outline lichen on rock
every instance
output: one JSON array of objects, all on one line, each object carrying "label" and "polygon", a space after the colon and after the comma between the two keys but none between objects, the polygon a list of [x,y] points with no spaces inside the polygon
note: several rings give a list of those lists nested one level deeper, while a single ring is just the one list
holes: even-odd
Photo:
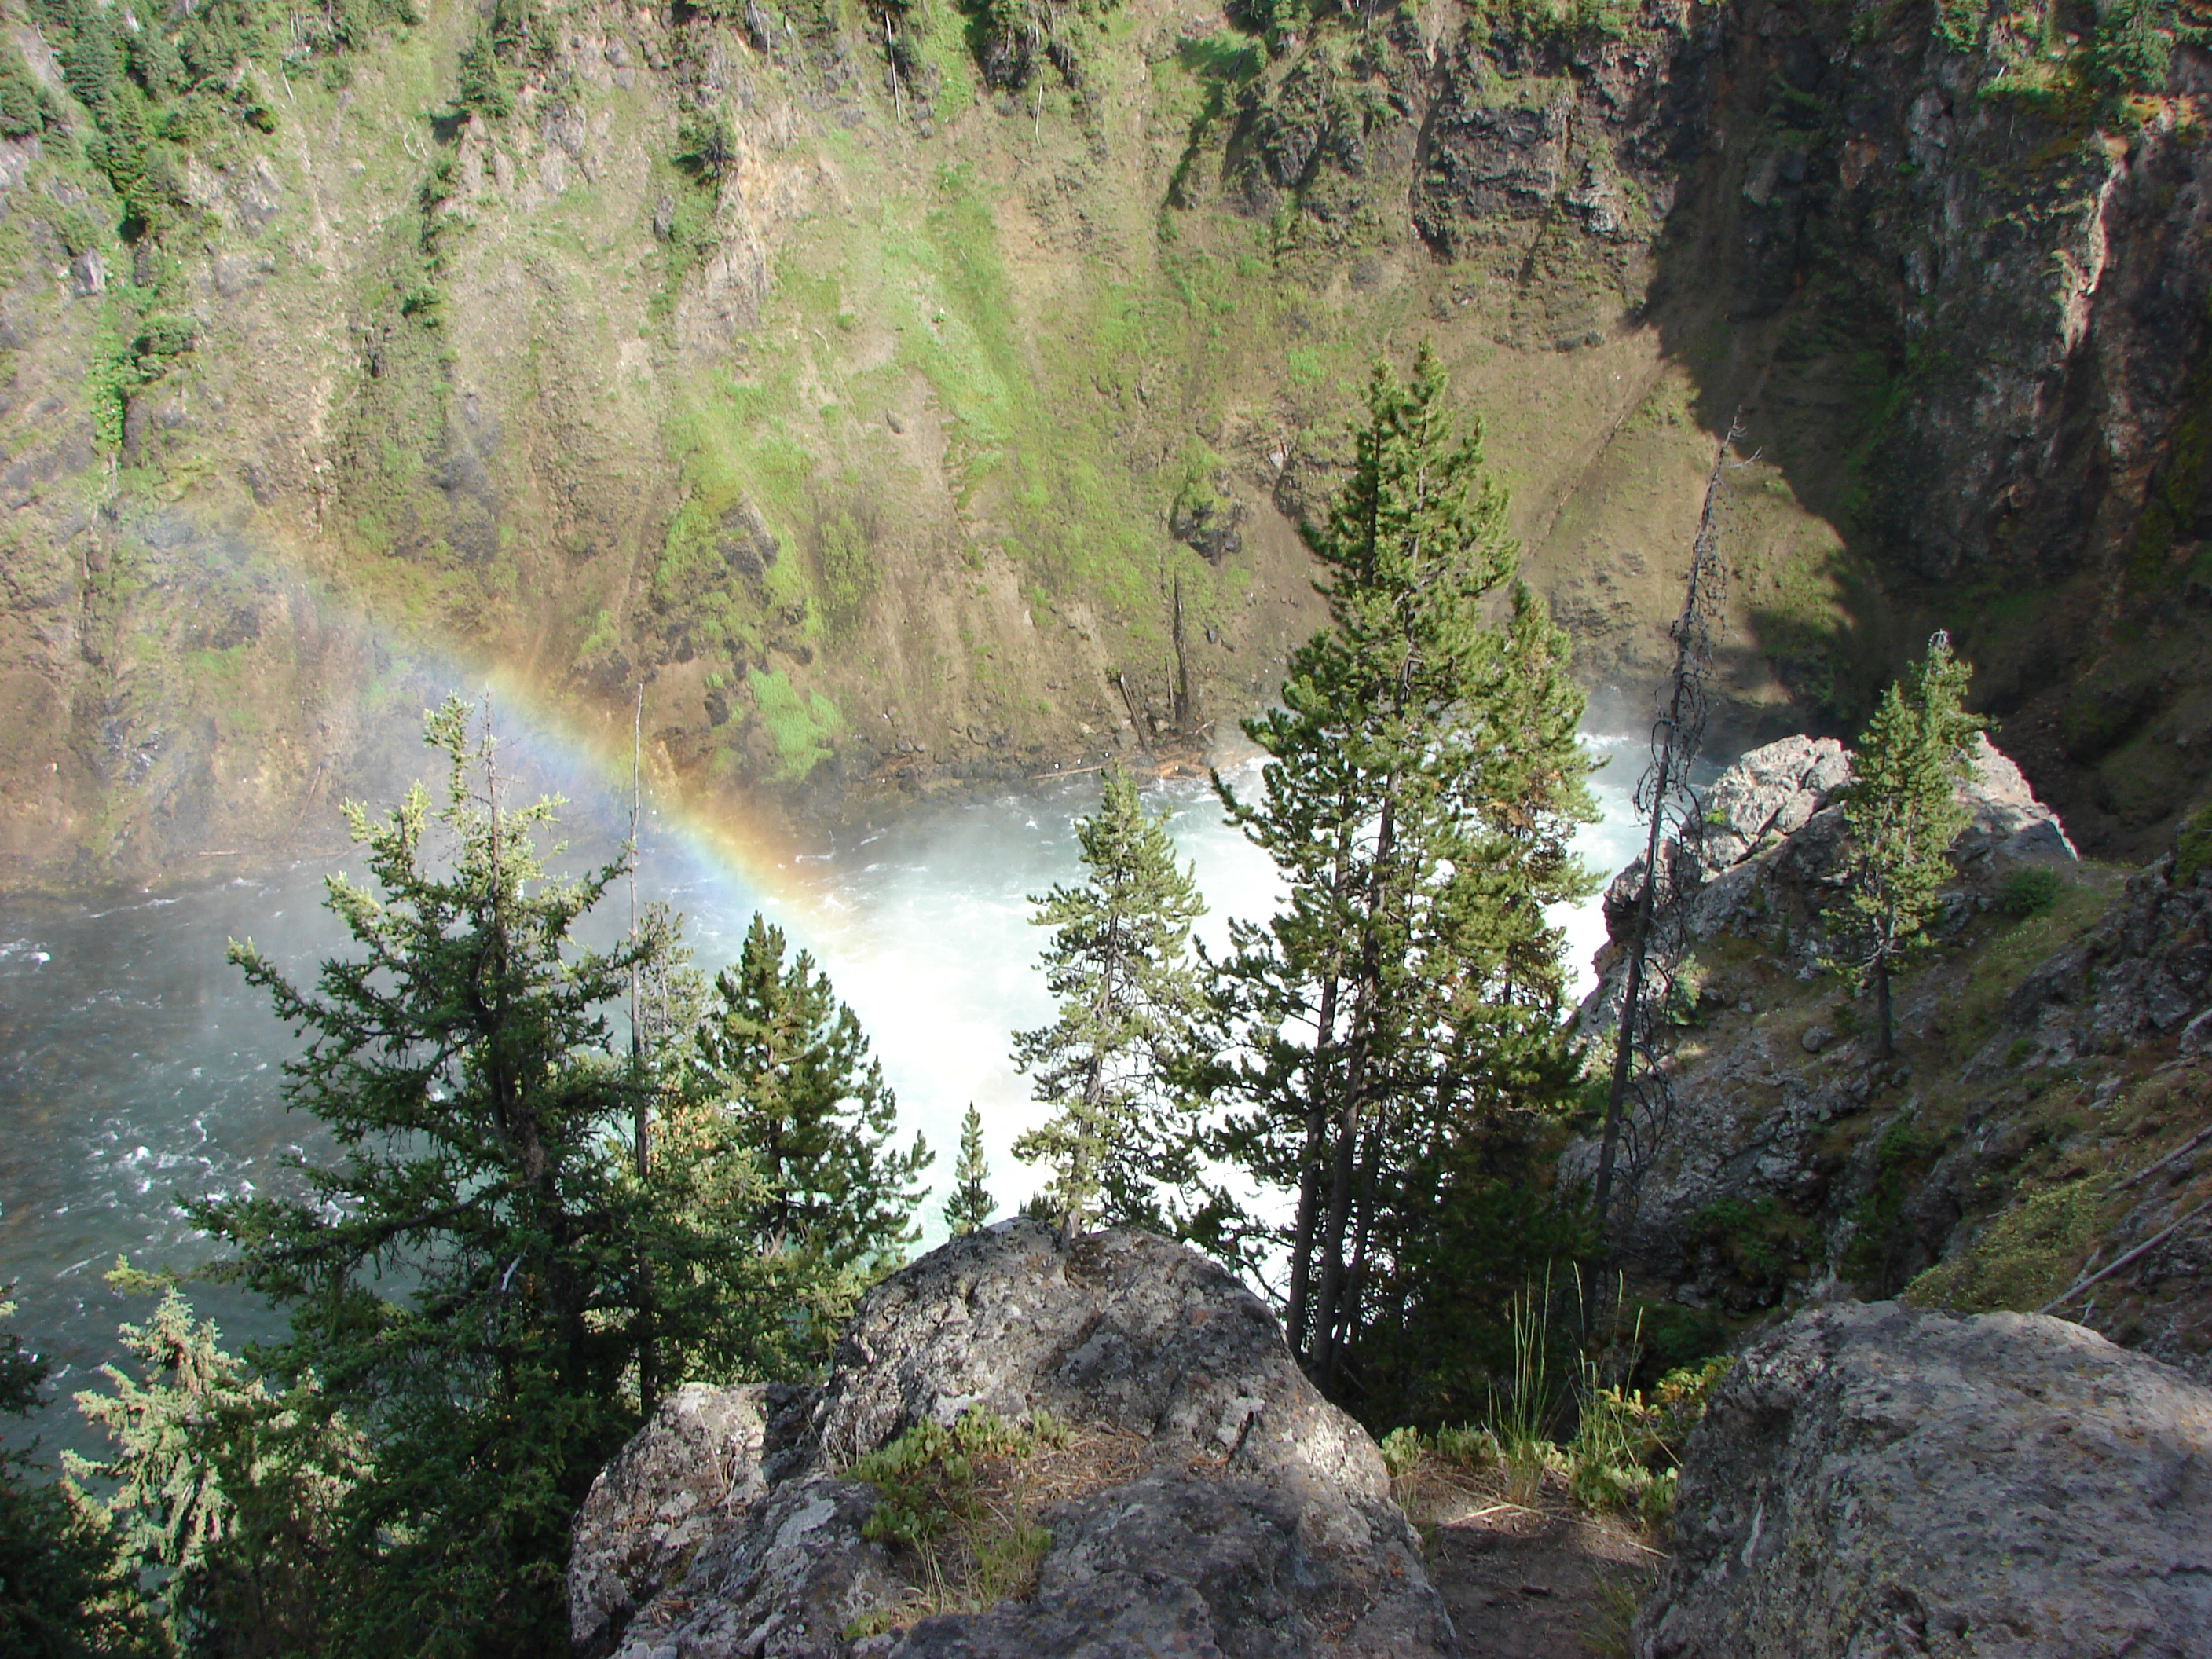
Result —
[{"label": "lichen on rock", "polygon": [[[1372,1441],[1301,1375],[1266,1308],[1218,1267],[1183,1249],[1133,1231],[1109,1231],[1064,1247],[1053,1227],[1018,1218],[950,1243],[884,1282],[862,1301],[818,1391],[682,1389],[600,1476],[580,1516],[569,1573],[573,1632],[579,1653],[890,1659],[1005,1655],[1038,1659],[1152,1652],[1224,1656],[1442,1656],[1455,1651],[1454,1634]],[[1032,1593],[990,1606],[944,1607],[913,1551],[869,1537],[878,1489],[849,1476],[854,1462],[921,1424],[951,1428],[972,1413],[1062,1424],[1114,1443],[1092,1486],[1060,1485],[1035,1518],[1048,1534]]]},{"label": "lichen on rock", "polygon": [[1670,1560],[1633,1633],[1637,1659],[1731,1659],[1745,1655],[2039,1659],[2204,1654],[2212,1643],[2212,1391],[2079,1327],[2037,1316],[1919,1314],[1892,1304],[1838,1304],[1801,1315],[1754,1347],[1731,1370],[1686,1446]]}]

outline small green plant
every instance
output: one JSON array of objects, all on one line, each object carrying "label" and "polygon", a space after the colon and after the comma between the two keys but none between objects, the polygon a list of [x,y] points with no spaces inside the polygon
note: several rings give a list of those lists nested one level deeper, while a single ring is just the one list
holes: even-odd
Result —
[{"label": "small green plant", "polygon": [[1443,1465],[1457,1471],[1477,1471],[1495,1467],[1502,1461],[1503,1449],[1498,1436],[1490,1428],[1474,1425],[1443,1425],[1427,1434],[1408,1425],[1392,1429],[1378,1443],[1387,1470],[1395,1480],[1409,1476],[1427,1464]]},{"label": "small green plant", "polygon": [[1996,896],[1997,906],[2005,915],[2023,921],[2047,914],[2055,907],[2063,884],[2057,872],[2046,866],[2032,866],[2013,872],[2002,883]]},{"label": "small green plant", "polygon": [[760,721],[775,752],[770,775],[778,781],[801,781],[831,755],[834,738],[844,725],[833,702],[818,692],[803,696],[781,670],[749,670],[748,680]]},{"label": "small green plant", "polygon": [[1733,1362],[1729,1357],[1716,1357],[1698,1365],[1677,1368],[1663,1376],[1650,1395],[1627,1387],[1589,1386],[1576,1434],[1566,1448],[1569,1494],[1587,1507],[1629,1514],[1656,1530],[1671,1513],[1681,1444],[1705,1413],[1711,1391]]},{"label": "small green plant", "polygon": [[687,115],[679,125],[678,148],[673,158],[677,166],[699,181],[719,182],[736,161],[738,153],[735,135],[727,119],[719,115]]},{"label": "small green plant", "polygon": [[1650,1586],[1650,1578],[1631,1571],[1606,1574],[1596,1578],[1594,1586],[1597,1605],[1591,1624],[1583,1631],[1584,1645],[1594,1659],[1631,1659],[1632,1623]]},{"label": "small green plant", "polygon": [[1540,1296],[1529,1285],[1510,1301],[1508,1312],[1513,1352],[1513,1372],[1504,1390],[1492,1387],[1492,1425],[1506,1476],[1506,1495],[1510,1502],[1527,1505],[1540,1494],[1546,1474],[1557,1465],[1556,1450],[1547,1432],[1554,1406],[1548,1381],[1551,1285],[1547,1272]]},{"label": "small green plant", "polygon": [[1490,1429],[1470,1425],[1445,1426],[1437,1429],[1430,1443],[1437,1456],[1445,1462],[1472,1469],[1491,1467],[1500,1460],[1501,1448],[1496,1435]]},{"label": "small green plant", "polygon": [[1472,1425],[1442,1426],[1428,1433],[1409,1425],[1394,1429],[1381,1441],[1381,1449],[1391,1480],[1392,1495],[1412,1522],[1425,1528],[1464,1514],[1470,1498],[1487,1495],[1489,1483],[1469,1479],[1499,1468],[1504,1451],[1497,1435],[1488,1428]]},{"label": "small green plant", "polygon": [[2194,879],[2199,871],[2212,864],[2212,802],[2206,803],[2183,823],[2176,836],[2175,882],[2183,884]]},{"label": "small green plant", "polygon": [[1020,1490],[1019,1467],[1040,1450],[1066,1444],[1067,1428],[1043,1411],[1012,1421],[983,1407],[971,1407],[953,1425],[920,1423],[850,1466],[848,1476],[877,1486],[879,1499],[863,1527],[864,1536],[915,1557],[922,1581],[904,1606],[871,1611],[846,1632],[849,1639],[881,1632],[932,1613],[981,1609],[1029,1593],[1050,1540],[1047,1530],[1036,1523]]},{"label": "small green plant", "polygon": [[1409,1425],[1401,1425],[1385,1434],[1377,1444],[1388,1473],[1394,1480],[1411,1473],[1418,1465],[1425,1451],[1423,1437],[1418,1430]]}]

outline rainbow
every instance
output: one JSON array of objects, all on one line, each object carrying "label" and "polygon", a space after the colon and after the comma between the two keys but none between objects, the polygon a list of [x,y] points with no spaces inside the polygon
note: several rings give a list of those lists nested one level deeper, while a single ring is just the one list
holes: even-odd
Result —
[{"label": "rainbow", "polygon": [[[663,837],[672,837],[680,852],[801,933],[817,932],[824,920],[820,884],[806,878],[807,848],[768,811],[750,807],[733,791],[698,797],[677,787],[665,775],[656,776],[648,762],[643,781],[643,803],[655,834],[644,848],[648,862]],[[497,738],[510,751],[520,750],[530,772],[549,787],[618,829],[631,785],[631,732],[619,718],[585,720],[547,696],[531,675],[495,664],[453,673],[457,691],[489,697]]]}]

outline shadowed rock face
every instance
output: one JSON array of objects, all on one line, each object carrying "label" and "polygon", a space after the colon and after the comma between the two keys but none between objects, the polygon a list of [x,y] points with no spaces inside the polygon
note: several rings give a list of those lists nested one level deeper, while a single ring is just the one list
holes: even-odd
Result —
[{"label": "shadowed rock face", "polygon": [[[819,1391],[684,1389],[599,1477],[580,1518],[568,1579],[577,1650],[589,1655],[965,1656],[1440,1656],[1455,1652],[1453,1632],[1370,1440],[1298,1372],[1267,1310],[1217,1267],[1178,1246],[1122,1230],[1061,1245],[1054,1229],[1022,1218],[950,1243],[879,1285],[860,1305]],[[1034,1596],[852,1640],[855,1621],[904,1602],[914,1564],[861,1534],[878,1494],[838,1471],[917,1423],[951,1425],[975,1406],[1009,1418],[1036,1412],[1118,1437],[1111,1477],[1052,1504],[1038,1517],[1050,1535]]]},{"label": "shadowed rock face", "polygon": [[2065,1321],[2004,1313],[1962,1318],[1880,1304],[1838,1304],[1800,1316],[1747,1354],[1723,1384],[1685,1453],[1671,1563],[1634,1630],[1638,1659],[1736,1659],[1736,1656],[1994,1656],[2026,1659],[2200,1655],[2212,1650],[2212,1391]]}]

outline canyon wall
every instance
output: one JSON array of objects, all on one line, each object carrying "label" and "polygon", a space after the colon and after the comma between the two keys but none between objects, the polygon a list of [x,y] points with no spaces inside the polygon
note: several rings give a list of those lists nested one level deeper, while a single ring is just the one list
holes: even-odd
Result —
[{"label": "canyon wall", "polygon": [[389,787],[425,702],[477,672],[603,756],[626,750],[636,697],[653,775],[700,800],[754,815],[868,811],[921,790],[1007,781],[1119,750],[1218,739],[1268,694],[1317,611],[1297,523],[1326,500],[1368,366],[1434,340],[1514,497],[1527,571],[1571,628],[1602,723],[1641,720],[1718,429],[1743,410],[1726,525],[1734,579],[1723,664],[1725,738],[1851,722],[1931,624],[1954,628],[2033,779],[2091,850],[2149,848],[2201,783],[2210,702],[2203,655],[2202,143],[2205,59],[2185,44],[2152,94],[2099,93],[2064,15],[1774,5],[1223,14],[1154,1],[1013,15],[992,8],[438,8],[327,39],[294,18],[189,96],[148,89],[106,103],[64,3],[9,12],[8,37],[42,106],[0,142],[0,886],[182,880],[331,834],[336,799]]}]

